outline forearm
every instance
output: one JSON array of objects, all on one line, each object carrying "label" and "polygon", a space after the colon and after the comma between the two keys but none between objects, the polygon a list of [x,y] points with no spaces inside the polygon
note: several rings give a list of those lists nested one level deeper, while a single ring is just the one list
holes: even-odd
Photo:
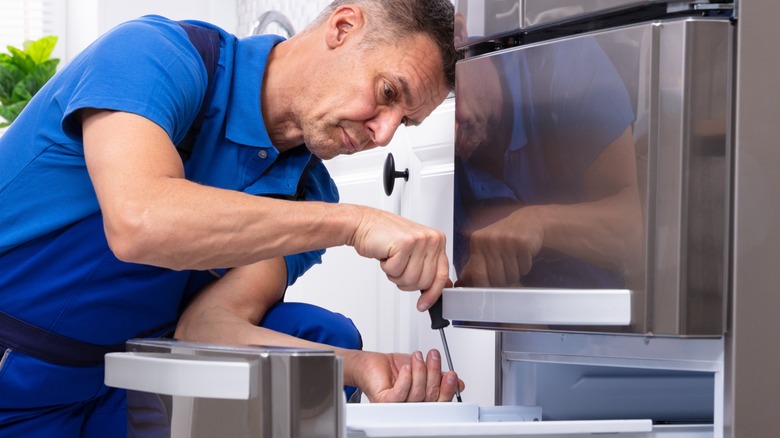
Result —
[{"label": "forearm", "polygon": [[303,348],[322,350],[331,350],[344,359],[344,385],[363,387],[356,370],[360,369],[361,356],[368,355],[373,353],[345,349],[308,341],[261,327],[220,306],[213,306],[193,311],[188,310],[182,316],[176,330],[175,337],[184,340],[213,343],[241,345],[258,345]]},{"label": "forearm", "polygon": [[166,178],[145,189],[143,203],[128,199],[122,204],[114,204],[108,207],[118,211],[107,211],[106,230],[112,248],[119,258],[127,261],[179,269],[202,269],[245,265],[264,259],[350,243],[356,224],[360,223],[361,207],[349,205],[318,202],[293,202],[249,195],[239,192],[202,186],[180,178]]},{"label": "forearm", "polygon": [[116,256],[124,261],[154,265],[176,269],[197,269],[242,266],[273,257],[350,243],[366,208],[313,202],[301,203],[264,198],[202,185],[186,180],[182,163],[166,132],[148,120],[134,114],[95,110],[83,110],[84,151],[86,164],[102,211],[107,239]]},{"label": "forearm", "polygon": [[641,246],[644,229],[641,208],[635,187],[626,187],[614,196],[596,201],[567,205],[544,205],[527,207],[518,211],[521,215],[527,209],[525,213],[535,215],[542,227],[544,236],[542,246],[589,262],[596,265],[618,270],[624,272],[632,267],[641,255]]},{"label": "forearm", "polygon": [[204,269],[243,266],[271,258],[342,245],[353,246],[360,256],[377,259],[390,280],[403,290],[424,290],[418,301],[418,309],[425,310],[437,300],[447,279],[449,265],[445,253],[445,238],[442,232],[416,224],[397,215],[370,207],[319,202],[293,202],[253,196],[239,192],[200,185],[184,179],[184,167],[167,133],[157,125],[142,117],[128,113],[83,109],[84,158],[103,216],[105,232],[110,248],[120,260],[175,269]]},{"label": "forearm", "polygon": [[269,311],[282,298],[286,279],[284,258],[276,258],[230,270],[225,276],[204,288],[189,304],[179,319],[175,335],[179,339],[222,344],[279,346],[333,351],[343,359],[344,384],[361,388],[372,401],[422,401],[451,400],[458,383],[453,373],[441,374],[441,360],[430,353],[427,361],[423,361],[420,355],[385,354],[340,348],[308,341],[261,327],[260,323]]}]

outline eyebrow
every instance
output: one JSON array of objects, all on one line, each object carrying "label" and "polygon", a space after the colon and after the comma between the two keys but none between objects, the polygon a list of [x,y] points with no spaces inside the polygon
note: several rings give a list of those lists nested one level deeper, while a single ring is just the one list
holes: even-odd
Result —
[{"label": "eyebrow", "polygon": [[[408,83],[405,78],[398,76],[397,79],[401,85],[402,93],[404,102],[408,107],[412,107],[412,100],[410,88]],[[421,122],[413,119],[410,117],[406,117],[406,118],[411,126],[420,126]]]}]

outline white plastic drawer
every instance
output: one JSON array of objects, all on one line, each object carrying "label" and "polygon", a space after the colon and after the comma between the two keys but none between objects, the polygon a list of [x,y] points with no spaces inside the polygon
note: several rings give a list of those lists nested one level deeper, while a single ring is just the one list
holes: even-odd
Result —
[{"label": "white plastic drawer", "polygon": [[[546,421],[533,421],[534,408],[502,409],[507,407],[481,408],[477,404],[465,403],[403,403],[399,404],[357,404],[347,405],[347,438],[436,437],[532,437],[593,438],[594,434],[607,434],[611,437],[642,438],[710,438],[714,435],[712,425],[676,425],[654,426],[650,420]],[[492,408],[500,412],[490,412]]]}]

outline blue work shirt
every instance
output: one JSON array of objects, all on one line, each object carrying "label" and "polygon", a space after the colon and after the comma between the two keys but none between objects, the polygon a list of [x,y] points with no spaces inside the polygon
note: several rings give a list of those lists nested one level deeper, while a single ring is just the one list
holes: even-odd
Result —
[{"label": "blue work shirt", "polygon": [[[107,246],[99,206],[86,168],[78,110],[86,108],[100,108],[139,114],[162,127],[175,145],[187,134],[207,91],[208,77],[200,56],[179,24],[161,17],[149,16],[120,25],[101,37],[53,77],[0,139],[0,287],[0,310],[55,333],[94,344],[114,344],[176,319],[184,300],[214,278],[206,272],[182,271],[118,261]],[[191,22],[220,31],[220,52],[210,91],[211,100],[191,158],[185,164],[186,178],[201,184],[255,195],[294,198],[305,169],[309,168],[302,199],[337,202],[337,190],[324,165],[303,146],[280,154],[272,144],[262,118],[260,92],[268,54],[283,38],[275,36],[257,36],[240,39],[206,23]],[[321,259],[322,250],[287,256],[288,285]]]}]

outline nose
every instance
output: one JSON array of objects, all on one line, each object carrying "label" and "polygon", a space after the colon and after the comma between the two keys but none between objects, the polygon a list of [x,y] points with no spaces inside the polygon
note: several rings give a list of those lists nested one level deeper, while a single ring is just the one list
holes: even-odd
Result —
[{"label": "nose", "polygon": [[389,144],[393,137],[400,123],[402,116],[394,111],[384,110],[371,119],[366,122],[366,126],[369,131],[369,136],[372,142],[378,146],[385,146]]}]

